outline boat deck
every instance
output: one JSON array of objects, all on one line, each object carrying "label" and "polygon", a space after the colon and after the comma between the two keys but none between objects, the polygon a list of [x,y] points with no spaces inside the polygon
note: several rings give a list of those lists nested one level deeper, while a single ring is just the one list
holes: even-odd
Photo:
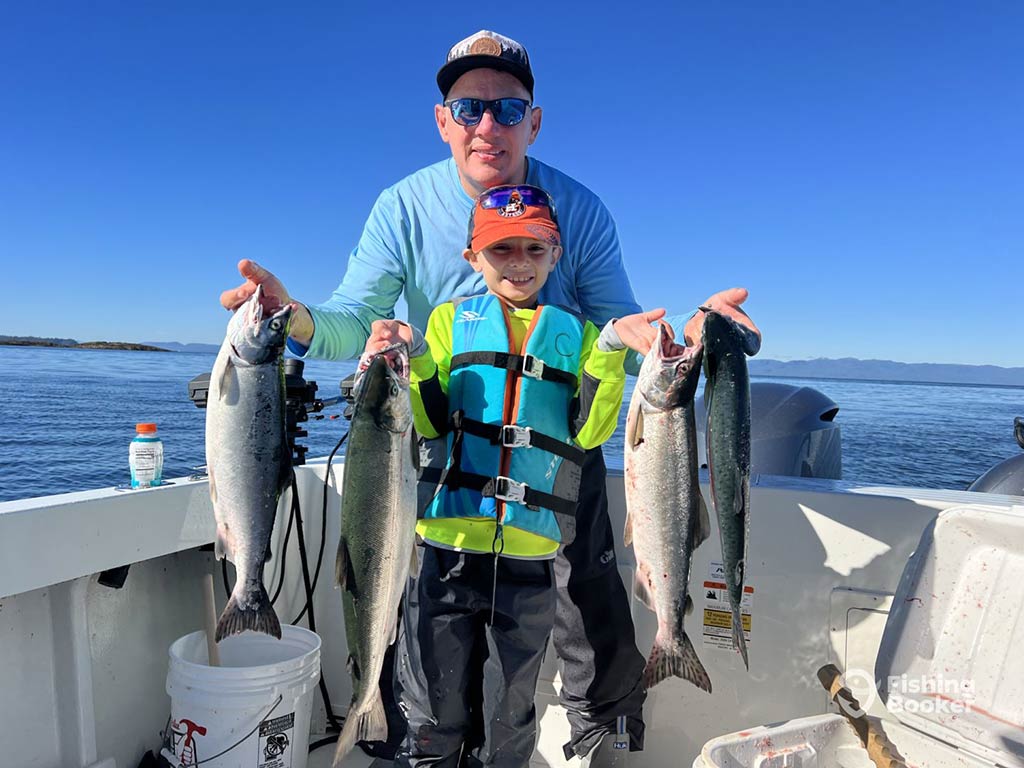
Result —
[{"label": "boat deck", "polygon": [[[165,692],[168,647],[176,638],[202,627],[202,575],[219,571],[208,548],[215,534],[207,482],[181,479],[158,489],[127,493],[109,489],[0,504],[0,673],[5,681],[0,703],[2,765],[37,768],[135,768],[144,752],[157,749],[171,703]],[[708,739],[756,725],[828,712],[827,698],[814,673],[824,663],[865,671],[869,681],[890,602],[905,564],[926,525],[943,509],[968,504],[1024,516],[1024,498],[963,492],[923,490],[760,475],[752,478],[749,582],[753,590],[749,673],[735,652],[716,640],[714,583],[720,559],[717,532],[693,554],[691,588],[696,608],[686,626],[715,686],[710,696],[681,680],[668,680],[650,691],[645,709],[646,748],[631,759],[633,767],[690,765]],[[351,695],[340,598],[326,567],[314,597],[324,678],[340,715]],[[553,652],[547,655],[537,695],[540,731],[534,765],[571,768],[560,752],[569,730],[557,698],[557,671]],[[295,535],[283,553],[279,524],[265,581],[276,585],[282,566],[286,571],[278,609],[283,621],[292,619],[305,603]],[[308,551],[319,550],[325,462],[313,461],[297,471]],[[624,505],[621,473],[609,473],[608,485],[619,569],[625,585],[633,584],[633,551],[621,546]],[[327,493],[326,563],[331,564],[338,535],[342,465],[335,464]],[[638,647],[646,654],[658,629],[654,615],[638,601],[632,607]],[[117,589],[98,584],[97,573],[131,563],[124,587]],[[311,754],[310,768],[329,765],[333,750],[327,746]],[[364,768],[371,760],[355,751],[348,765]],[[868,714],[886,715],[878,701]],[[324,722],[323,712],[314,710],[313,724]]]}]

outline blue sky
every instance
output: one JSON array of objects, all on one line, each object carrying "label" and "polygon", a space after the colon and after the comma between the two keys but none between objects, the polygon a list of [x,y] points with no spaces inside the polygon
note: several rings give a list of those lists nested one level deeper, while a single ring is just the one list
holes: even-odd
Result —
[{"label": "blue sky", "polygon": [[876,357],[905,361],[1024,365],[1024,45],[1024,4],[1017,2],[772,1],[619,3],[606,12],[594,3],[478,4],[478,10],[422,3],[182,2],[8,3],[0,27],[0,258],[7,278],[0,309],[0,333],[128,341],[161,340],[220,342],[226,320],[218,294],[237,283],[236,260],[252,257],[280,275],[297,298],[317,303],[334,290],[377,192],[406,174],[448,154],[433,125],[434,75],[451,43],[481,28],[496,29],[523,42],[531,52],[545,124],[532,154],[574,175],[601,195],[617,220],[631,280],[641,305],[686,312],[715,289],[742,284],[752,290],[748,308],[764,331],[764,357]]}]

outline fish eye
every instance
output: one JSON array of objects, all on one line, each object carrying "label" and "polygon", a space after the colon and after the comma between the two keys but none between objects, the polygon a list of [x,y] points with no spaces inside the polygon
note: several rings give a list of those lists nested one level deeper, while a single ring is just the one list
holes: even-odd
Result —
[{"label": "fish eye", "polygon": [[393,396],[397,396],[399,392],[399,388],[397,384],[396,383],[392,383],[390,389],[390,394]]},{"label": "fish eye", "polygon": [[271,321],[270,326],[272,330],[276,331],[280,330],[281,326],[281,321],[278,319]]}]

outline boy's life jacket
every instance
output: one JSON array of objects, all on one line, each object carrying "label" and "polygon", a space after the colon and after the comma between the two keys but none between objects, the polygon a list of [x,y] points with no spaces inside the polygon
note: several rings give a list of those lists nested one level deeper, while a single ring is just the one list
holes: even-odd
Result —
[{"label": "boy's life jacket", "polygon": [[[439,486],[423,515],[419,530],[426,540],[455,548],[523,558],[553,558],[562,539],[558,517],[574,515],[584,451],[573,443],[572,412],[584,338],[584,323],[575,315],[556,306],[537,306],[521,346],[517,350],[506,304],[490,293],[454,302],[448,396],[447,464],[443,470],[425,468],[421,480]],[[494,533],[491,541],[481,541],[481,526],[461,525],[476,520],[498,523],[482,530]]]}]

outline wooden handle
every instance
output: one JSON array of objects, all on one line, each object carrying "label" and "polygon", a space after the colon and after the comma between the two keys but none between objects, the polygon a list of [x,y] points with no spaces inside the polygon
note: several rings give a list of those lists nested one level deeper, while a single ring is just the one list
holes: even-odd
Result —
[{"label": "wooden handle", "polygon": [[906,768],[906,764],[902,759],[895,747],[878,727],[868,719],[861,708],[860,704],[851,691],[842,684],[842,673],[834,664],[828,664],[817,670],[817,677],[829,695],[852,726],[866,749],[869,757],[877,768]]},{"label": "wooden handle", "polygon": [[215,605],[213,578],[212,573],[208,573],[203,576],[202,590],[203,594],[205,631],[208,650],[208,660],[210,666],[220,666],[219,648],[215,640],[215,630],[217,621]]}]

